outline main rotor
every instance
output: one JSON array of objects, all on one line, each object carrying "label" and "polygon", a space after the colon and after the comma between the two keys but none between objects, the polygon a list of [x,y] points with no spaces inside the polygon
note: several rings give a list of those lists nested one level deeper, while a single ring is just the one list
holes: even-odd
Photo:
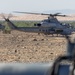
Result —
[{"label": "main rotor", "polygon": [[57,16],[64,17],[68,16],[66,15],[61,15],[61,13],[50,14],[44,13],[37,13],[27,12],[23,12],[15,11],[13,12],[18,13],[29,14],[41,15],[48,15],[48,17],[52,17],[53,18]]}]

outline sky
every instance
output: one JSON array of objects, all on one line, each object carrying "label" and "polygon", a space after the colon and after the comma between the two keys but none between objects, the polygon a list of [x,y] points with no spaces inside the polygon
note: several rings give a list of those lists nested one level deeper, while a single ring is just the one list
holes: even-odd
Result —
[{"label": "sky", "polygon": [[70,9],[75,10],[75,0],[0,0],[0,13],[13,13],[13,11],[18,11],[31,12],[42,12],[52,10],[57,10],[66,9]]}]

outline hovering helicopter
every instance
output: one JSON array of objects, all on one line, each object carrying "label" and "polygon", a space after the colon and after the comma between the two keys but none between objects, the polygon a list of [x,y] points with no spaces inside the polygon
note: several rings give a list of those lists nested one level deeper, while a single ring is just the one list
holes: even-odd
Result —
[{"label": "hovering helicopter", "polygon": [[41,23],[35,24],[34,23],[34,27],[18,27],[13,24],[9,19],[11,17],[6,18],[4,15],[3,17],[10,27],[12,29],[13,29],[25,32],[29,32],[40,33],[38,34],[42,33],[46,35],[48,35],[53,34],[51,35],[55,34],[59,35],[58,34],[66,35],[70,35],[74,30],[75,32],[75,29],[72,28],[71,25],[67,24],[63,24],[58,21],[56,17],[56,16],[60,16],[65,17],[68,15],[60,15],[60,13],[52,14],[36,13],[22,12],[16,12],[19,13],[23,13],[30,14],[43,15],[49,15],[48,19],[41,21]]}]

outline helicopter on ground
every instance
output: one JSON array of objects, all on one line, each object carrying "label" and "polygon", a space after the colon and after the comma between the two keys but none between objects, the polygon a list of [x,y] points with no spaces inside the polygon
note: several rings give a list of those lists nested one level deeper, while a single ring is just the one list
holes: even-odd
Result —
[{"label": "helicopter on ground", "polygon": [[48,15],[48,19],[44,20],[37,24],[34,24],[34,27],[18,27],[9,20],[10,17],[6,18],[3,14],[3,17],[8,24],[11,29],[13,29],[25,32],[29,32],[38,33],[38,34],[42,33],[46,35],[48,35],[53,34],[51,35],[55,34],[59,35],[58,34],[66,35],[70,35],[73,31],[75,31],[74,27],[73,29],[71,25],[67,24],[60,23],[57,19],[56,16],[67,17],[67,15],[60,15],[60,13],[52,14],[36,13],[22,12],[16,12],[19,13],[23,13],[30,14],[43,15]]}]

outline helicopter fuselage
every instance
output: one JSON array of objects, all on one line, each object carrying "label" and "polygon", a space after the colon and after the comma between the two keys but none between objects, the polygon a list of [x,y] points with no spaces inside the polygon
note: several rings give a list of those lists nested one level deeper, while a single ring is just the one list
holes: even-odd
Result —
[{"label": "helicopter fuselage", "polygon": [[25,32],[31,32],[38,33],[42,33],[46,35],[55,34],[69,35],[74,31],[75,31],[75,29],[71,28],[72,27],[68,24],[63,24],[58,21],[56,17],[57,16],[65,16],[63,15],[58,15],[58,13],[53,15],[49,14],[49,15],[48,19],[46,19],[42,21],[41,22],[34,25],[34,27],[18,27],[13,24],[9,19],[10,18],[4,18],[5,20],[8,24],[11,29],[13,29]]}]

